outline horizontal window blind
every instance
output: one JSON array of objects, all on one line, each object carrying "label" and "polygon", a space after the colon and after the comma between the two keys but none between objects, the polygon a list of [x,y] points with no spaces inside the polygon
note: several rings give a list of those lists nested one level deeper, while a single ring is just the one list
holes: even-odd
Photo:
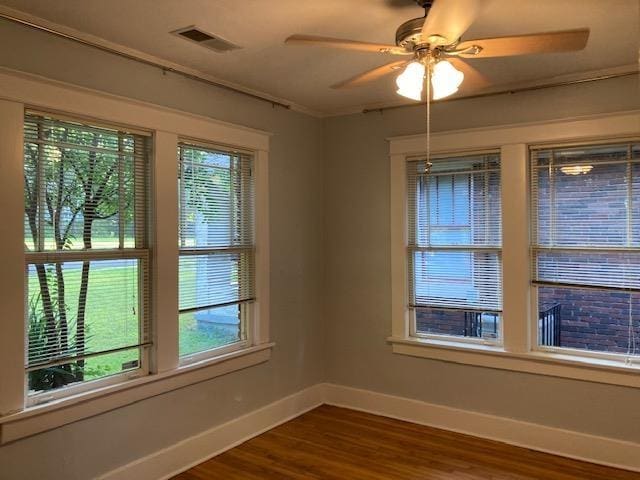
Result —
[{"label": "horizontal window blind", "polygon": [[420,159],[407,161],[408,181],[408,237],[409,305],[415,308],[437,307],[443,309],[486,312],[491,311],[498,312],[502,310],[500,166],[500,160],[497,152],[448,158],[435,159],[430,162]]},{"label": "horizontal window blind", "polygon": [[50,390],[81,381],[91,380],[140,367],[150,341],[149,322],[148,178],[149,174],[149,144],[147,136],[36,112],[26,112],[24,125],[25,237],[28,340],[26,362],[30,390],[34,392]]},{"label": "horizontal window blind", "polygon": [[[235,315],[227,307],[245,304],[255,299],[254,222],[254,191],[253,160],[252,155],[182,142],[179,146],[180,177],[179,182],[180,219],[179,224],[179,306],[181,314],[196,312],[194,318],[195,326],[182,328],[184,338],[188,335],[187,328],[199,330],[201,335],[211,335],[198,350],[220,346],[209,330],[219,327],[214,333],[222,331],[221,322],[228,326],[228,317],[235,317],[239,320],[239,309]],[[192,345],[181,345],[181,353],[188,351],[192,353]],[[237,335],[243,335],[240,327]]]},{"label": "horizontal window blind", "polygon": [[531,152],[532,260],[533,283],[543,285],[596,287],[608,289],[640,291],[640,143],[619,143],[589,146],[546,148],[533,148]]}]

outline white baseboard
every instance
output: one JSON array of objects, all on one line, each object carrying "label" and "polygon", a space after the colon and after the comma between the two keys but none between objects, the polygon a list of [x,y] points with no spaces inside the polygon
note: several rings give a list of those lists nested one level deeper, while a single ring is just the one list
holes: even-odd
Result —
[{"label": "white baseboard", "polygon": [[167,479],[300,415],[324,403],[430,426],[493,440],[548,453],[604,465],[640,472],[640,444],[603,437],[460,409],[344,386],[324,383],[315,385],[166,448],[118,468],[102,476],[100,480],[154,480]]},{"label": "white baseboard", "polygon": [[431,403],[333,384],[324,384],[325,403],[416,423],[497,441],[521,447],[608,466],[640,472],[640,444],[567,430],[491,415],[448,407]]},{"label": "white baseboard", "polygon": [[101,480],[152,480],[167,479],[215,456],[316,407],[323,403],[324,384],[317,384],[306,389],[279,400],[259,409],[208,430],[118,468],[100,477]]}]

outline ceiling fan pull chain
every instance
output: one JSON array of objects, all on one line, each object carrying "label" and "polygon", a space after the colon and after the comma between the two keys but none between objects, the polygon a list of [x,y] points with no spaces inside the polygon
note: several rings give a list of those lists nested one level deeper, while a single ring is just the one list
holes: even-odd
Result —
[{"label": "ceiling fan pull chain", "polygon": [[431,158],[431,145],[430,132],[431,128],[430,123],[430,103],[431,91],[431,70],[432,66],[430,61],[427,58],[426,67],[425,79],[426,89],[425,87],[426,95],[426,156],[425,169],[426,173],[429,173],[432,165]]}]

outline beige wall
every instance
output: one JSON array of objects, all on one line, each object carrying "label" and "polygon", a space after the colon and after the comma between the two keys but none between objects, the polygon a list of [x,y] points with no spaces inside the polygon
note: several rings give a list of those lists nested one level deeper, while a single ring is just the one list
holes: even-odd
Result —
[{"label": "beige wall", "polygon": [[273,401],[323,380],[321,313],[322,273],[322,191],[322,122],[318,120],[170,74],[164,76],[160,71],[5,22],[0,21],[0,65],[42,75],[51,78],[172,107],[272,132],[270,162],[271,326],[272,338],[277,344],[270,362],[166,394],[0,448],[0,479],[88,479]]},{"label": "beige wall", "polygon": [[[424,109],[418,107],[377,113],[361,114],[330,119],[325,123],[325,316],[327,324],[327,380],[332,382],[435,403],[628,440],[640,441],[640,390],[449,363],[393,354],[385,339],[391,332],[389,197],[389,166],[387,137],[398,135],[421,133],[425,129]],[[434,130],[446,130],[567,117],[640,108],[640,91],[637,78],[632,77],[570,87],[489,98],[442,103],[433,107]]]}]

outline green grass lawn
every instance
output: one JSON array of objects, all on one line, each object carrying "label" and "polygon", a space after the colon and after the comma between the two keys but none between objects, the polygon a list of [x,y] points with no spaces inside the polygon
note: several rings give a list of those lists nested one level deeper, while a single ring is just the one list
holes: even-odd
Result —
[{"label": "green grass lawn", "polygon": [[[93,352],[117,348],[140,343],[137,277],[137,266],[133,260],[109,261],[108,266],[99,262],[92,262],[89,280],[88,300],[86,310],[86,351]],[[204,328],[197,323],[194,312],[180,315],[179,328],[180,354],[185,355],[198,352],[231,343],[237,340],[237,336],[228,328],[212,326]],[[133,349],[87,358],[85,365],[85,380],[95,379],[121,372],[125,363],[139,360],[139,349]],[[67,305],[66,311],[73,335],[77,314],[81,272],[80,264],[65,264],[64,272],[65,297]],[[34,300],[42,313],[42,304],[38,301],[40,291],[36,272],[30,272],[28,284],[29,298]],[[55,284],[50,280],[50,289],[55,292]]]},{"label": "green grass lawn", "polygon": [[204,351],[214,347],[221,346],[236,342],[238,339],[237,331],[233,332],[226,328],[214,326],[206,329],[199,328],[194,313],[180,314],[179,323],[179,351],[181,356],[188,355]]}]

